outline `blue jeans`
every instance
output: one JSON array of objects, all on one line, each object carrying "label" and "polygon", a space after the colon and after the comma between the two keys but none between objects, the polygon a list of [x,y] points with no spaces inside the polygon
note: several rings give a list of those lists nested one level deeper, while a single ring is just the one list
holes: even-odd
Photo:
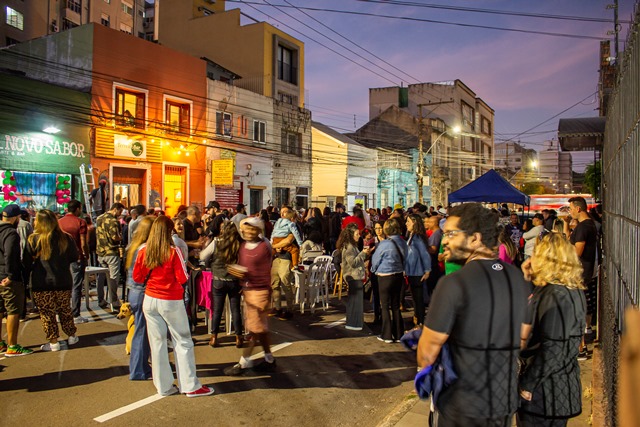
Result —
[{"label": "blue jeans", "polygon": [[150,348],[147,332],[147,324],[142,308],[145,295],[144,290],[140,290],[129,288],[129,301],[134,318],[135,326],[135,332],[132,340],[129,366],[130,370],[130,380],[145,380],[151,377],[151,368],[149,364]]},{"label": "blue jeans", "polygon": [[193,342],[191,336],[188,319],[183,300],[163,300],[148,296],[144,296],[143,309],[147,322],[147,330],[151,349],[153,382],[158,394],[165,395],[170,391],[174,381],[172,369],[170,364],[167,343],[167,331],[170,332],[174,349],[174,358],[180,393],[187,393],[195,391],[201,388],[201,384],[197,377]]},{"label": "blue jeans", "polygon": [[86,264],[84,260],[77,262],[72,262],[70,265],[70,269],[72,277],[72,286],[71,307],[72,315],[76,317],[80,316],[80,308],[82,296],[82,292],[84,284],[84,276]]},{"label": "blue jeans", "polygon": [[213,312],[212,326],[211,330],[213,334],[219,333],[221,319],[226,297],[228,296],[232,315],[233,327],[236,335],[243,335],[242,318],[240,307],[240,295],[241,287],[237,281],[224,281],[213,279],[212,288],[212,298],[214,303]]}]

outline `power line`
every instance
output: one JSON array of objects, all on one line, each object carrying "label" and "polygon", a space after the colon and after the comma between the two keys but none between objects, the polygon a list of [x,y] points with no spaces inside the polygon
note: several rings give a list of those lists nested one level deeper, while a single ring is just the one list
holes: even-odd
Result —
[{"label": "power line", "polygon": [[283,0],[288,4],[294,7],[306,16],[323,26],[325,28],[337,35],[343,39],[351,43],[366,52],[370,55],[396,70],[409,77],[418,83],[421,80],[409,74],[393,65],[377,55],[358,44],[354,42],[350,39],[339,33],[319,20],[315,18],[298,7],[291,4],[288,0]]},{"label": "power line", "polygon": [[[471,28],[476,28],[501,31],[551,36],[569,38],[596,40],[600,41],[609,39],[605,37],[601,37],[572,34],[521,29],[517,28],[509,28],[484,25],[455,22],[421,18],[389,15],[366,12],[318,8],[295,6],[297,9],[304,10],[361,16],[373,17],[397,20],[402,20],[414,22],[422,22]],[[243,0],[226,0],[232,2],[242,3],[249,6],[254,5],[264,5],[264,3],[255,2]],[[284,5],[278,5],[280,7],[287,8],[291,8],[294,6]]]},{"label": "power line", "polygon": [[[498,15],[516,16],[560,20],[588,22],[605,23],[613,23],[612,19],[586,17],[582,16],[558,15],[535,13],[505,11],[492,9],[474,8],[442,5],[418,3],[417,2],[393,0],[354,0],[360,2],[384,4],[386,5],[409,6],[422,8],[426,8],[470,12]],[[631,21],[620,21],[620,23],[631,23]]]},{"label": "power line", "polygon": [[[245,4],[268,17],[274,21],[279,23],[284,26],[314,42],[334,53],[347,60],[378,76],[394,85],[398,83],[380,74],[375,71],[368,68],[330,47],[306,35],[298,30],[270,15],[264,12],[253,6],[255,4],[265,6],[265,3],[248,2],[241,0],[237,0],[241,3]],[[290,7],[289,5],[284,7]]]}]

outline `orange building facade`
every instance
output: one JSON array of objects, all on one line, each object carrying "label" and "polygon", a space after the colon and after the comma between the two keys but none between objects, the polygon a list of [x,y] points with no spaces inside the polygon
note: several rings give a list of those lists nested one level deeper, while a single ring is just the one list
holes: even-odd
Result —
[{"label": "orange building facade", "polygon": [[119,201],[128,206],[139,204],[165,211],[167,215],[173,216],[180,205],[202,205],[205,201],[206,149],[207,140],[206,111],[206,63],[202,60],[99,25],[93,25],[93,37],[91,157],[95,180],[106,179],[109,185],[111,203]]}]

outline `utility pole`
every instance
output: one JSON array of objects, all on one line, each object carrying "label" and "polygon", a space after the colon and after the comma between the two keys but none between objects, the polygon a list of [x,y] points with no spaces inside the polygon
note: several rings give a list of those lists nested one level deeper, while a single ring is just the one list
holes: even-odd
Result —
[{"label": "utility pole", "polygon": [[422,113],[422,109],[423,105],[419,103],[418,108],[419,106],[418,143],[418,149],[417,176],[417,181],[418,199],[419,203],[423,204],[424,200],[423,187],[424,167],[423,150],[423,140],[422,131],[423,125],[422,120],[423,118]]},{"label": "utility pole", "polygon": [[[419,109],[418,138],[418,158],[416,170],[416,179],[418,194],[418,200],[422,205],[424,201],[423,189],[424,175],[424,161],[423,138],[423,121],[422,106],[432,106],[436,105],[449,104],[455,101],[451,99],[448,101],[444,101],[422,104],[417,105]],[[427,134],[429,138],[430,145],[430,149],[433,143],[432,139],[431,126],[427,123],[426,127],[428,132]],[[432,163],[432,170],[433,168],[433,161]]]}]

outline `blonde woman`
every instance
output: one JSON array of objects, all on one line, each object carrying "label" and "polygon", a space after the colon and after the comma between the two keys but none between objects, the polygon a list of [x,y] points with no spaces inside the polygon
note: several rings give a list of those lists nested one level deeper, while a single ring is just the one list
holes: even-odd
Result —
[{"label": "blonde woman", "polygon": [[128,299],[134,318],[135,330],[131,345],[131,351],[129,364],[130,370],[130,380],[146,380],[151,378],[151,368],[149,364],[150,350],[148,338],[146,321],[142,309],[144,298],[146,282],[138,283],[133,278],[133,271],[134,265],[139,249],[146,244],[155,217],[151,216],[145,216],[139,221],[132,241],[126,249],[126,260],[125,264],[127,273],[126,285],[128,289]]},{"label": "blonde woman", "polygon": [[517,416],[517,423],[519,427],[540,426],[565,426],[569,418],[577,416],[581,413],[581,391],[580,370],[577,358],[585,324],[586,301],[583,291],[581,263],[572,244],[557,233],[550,233],[541,239],[535,246],[532,256],[521,265],[526,278],[531,280],[536,287],[530,302],[530,321],[522,327],[522,348],[521,357],[524,363],[519,380],[521,403]]},{"label": "blonde woman", "polygon": [[42,324],[48,342],[40,347],[44,351],[58,351],[62,348],[58,341],[59,335],[58,324],[55,314],[59,316],[63,331],[68,335],[68,345],[76,344],[79,340],[76,335],[76,328],[70,306],[72,283],[70,264],[78,260],[78,252],[74,241],[71,236],[62,231],[57,220],[56,214],[49,210],[43,209],[36,214],[34,234],[30,235],[23,252],[23,263],[26,271],[31,273],[31,288],[34,301],[40,311],[40,316]]}]

